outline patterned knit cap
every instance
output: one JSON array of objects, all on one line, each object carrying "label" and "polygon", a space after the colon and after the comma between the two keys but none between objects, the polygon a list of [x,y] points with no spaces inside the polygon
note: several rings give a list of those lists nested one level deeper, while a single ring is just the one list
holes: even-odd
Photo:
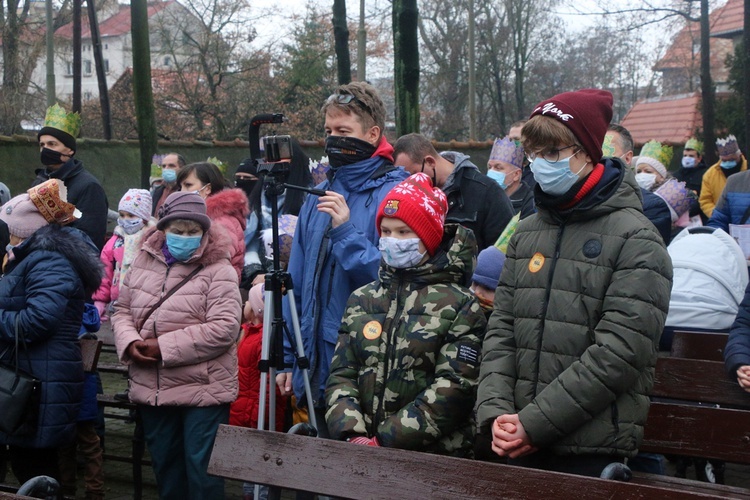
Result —
[{"label": "patterned knit cap", "polygon": [[383,217],[396,218],[401,220],[413,230],[424,244],[428,252],[431,256],[435,254],[443,237],[444,221],[448,209],[447,198],[441,189],[433,187],[431,178],[423,173],[417,173],[409,177],[394,187],[384,198],[379,207],[376,219],[376,225],[379,235],[381,222]]},{"label": "patterned knit cap", "polygon": [[124,211],[136,216],[140,219],[147,221],[150,220],[152,208],[152,198],[148,190],[140,189],[130,189],[125,194],[120,201],[118,207],[118,211]]}]

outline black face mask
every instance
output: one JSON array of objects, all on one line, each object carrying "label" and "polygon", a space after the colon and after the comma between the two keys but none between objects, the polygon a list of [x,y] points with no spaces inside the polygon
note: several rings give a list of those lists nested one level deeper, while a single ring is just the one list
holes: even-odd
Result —
[{"label": "black face mask", "polygon": [[328,136],[326,140],[325,151],[329,159],[329,165],[334,169],[371,158],[375,152],[377,148],[371,144],[363,140],[351,137],[333,136]]},{"label": "black face mask", "polygon": [[258,179],[235,179],[235,186],[243,190],[246,194],[249,197],[255,186],[258,182]]},{"label": "black face mask", "polygon": [[41,152],[40,156],[40,160],[42,164],[46,166],[50,166],[59,165],[65,163],[61,157],[64,156],[60,152],[44,147]]}]

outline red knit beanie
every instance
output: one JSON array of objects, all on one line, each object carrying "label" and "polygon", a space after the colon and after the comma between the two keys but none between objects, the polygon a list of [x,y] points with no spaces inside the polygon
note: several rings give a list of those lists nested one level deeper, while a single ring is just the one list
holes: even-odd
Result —
[{"label": "red knit beanie", "polygon": [[581,90],[562,93],[540,103],[536,106],[530,117],[538,115],[548,116],[557,120],[567,127],[575,136],[592,159],[594,164],[598,163],[602,156],[602,144],[613,113],[613,98],[611,92],[595,89],[583,89]]},{"label": "red knit beanie", "polygon": [[376,220],[377,230],[380,235],[380,225],[383,217],[396,218],[401,220],[413,230],[424,244],[429,254],[434,255],[442,241],[445,216],[448,209],[447,199],[442,190],[433,187],[431,178],[423,173],[416,173],[394,187],[385,197],[379,207]]}]

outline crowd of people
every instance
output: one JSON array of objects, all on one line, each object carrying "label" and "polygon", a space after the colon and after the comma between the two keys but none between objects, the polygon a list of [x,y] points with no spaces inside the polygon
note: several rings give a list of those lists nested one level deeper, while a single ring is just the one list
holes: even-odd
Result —
[{"label": "crowd of people", "polygon": [[[660,457],[640,454],[658,348],[669,349],[669,328],[732,329],[725,357],[728,374],[750,393],[750,296],[746,253],[735,239],[750,219],[750,172],[734,135],[716,141],[720,161],[709,168],[703,161],[704,145],[693,137],[684,144],[680,169],[670,172],[673,146],[649,140],[635,157],[633,138],[625,127],[611,123],[613,98],[608,91],[587,89],[559,94],[536,105],[527,121],[518,122],[493,143],[485,173],[465,153],[438,150],[423,134],[407,134],[391,144],[385,136],[385,106],[374,88],[364,82],[339,86],[323,105],[326,160],[312,162],[295,141],[285,190],[268,197],[265,172],[250,158],[238,165],[232,183],[217,161],[189,163],[176,151],[158,157],[150,189],[129,189],[118,202],[117,226],[106,240],[108,201],[100,184],[75,156],[81,117],[54,105],[38,135],[42,167],[29,191],[12,198],[1,184],[0,232],[3,274],[0,283],[0,357],[5,365],[15,359],[16,338],[28,347],[28,362],[16,361],[42,382],[37,425],[14,432],[0,432],[0,444],[19,482],[44,474],[62,481],[65,493],[75,493],[75,471],[69,467],[76,448],[86,457],[86,498],[104,498],[98,413],[89,411],[97,375],[84,373],[78,338],[94,335],[100,321],[111,321],[117,354],[130,373],[126,398],[138,407],[161,498],[223,498],[224,482],[206,472],[218,425],[257,426],[261,409],[260,368],[266,290],[270,272],[286,271],[294,286],[281,307],[290,330],[297,306],[302,359],[293,335],[284,336],[283,367],[272,382],[276,431],[307,418],[317,423],[318,436],[362,445],[398,448],[595,476],[613,461],[663,474]],[[723,274],[707,269],[705,252],[716,252],[716,261],[731,259]],[[273,212],[278,216],[279,240],[272,242]],[[697,281],[712,292],[690,295]]]}]

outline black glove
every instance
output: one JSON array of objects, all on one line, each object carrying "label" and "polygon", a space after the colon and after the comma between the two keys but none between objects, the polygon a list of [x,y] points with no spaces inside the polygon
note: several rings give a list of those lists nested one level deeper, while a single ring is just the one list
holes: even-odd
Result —
[{"label": "black glove", "polygon": [[264,267],[260,264],[251,264],[243,267],[241,274],[240,283],[240,288],[248,290],[252,287],[252,283],[256,276],[260,273],[264,273],[265,271]]}]

